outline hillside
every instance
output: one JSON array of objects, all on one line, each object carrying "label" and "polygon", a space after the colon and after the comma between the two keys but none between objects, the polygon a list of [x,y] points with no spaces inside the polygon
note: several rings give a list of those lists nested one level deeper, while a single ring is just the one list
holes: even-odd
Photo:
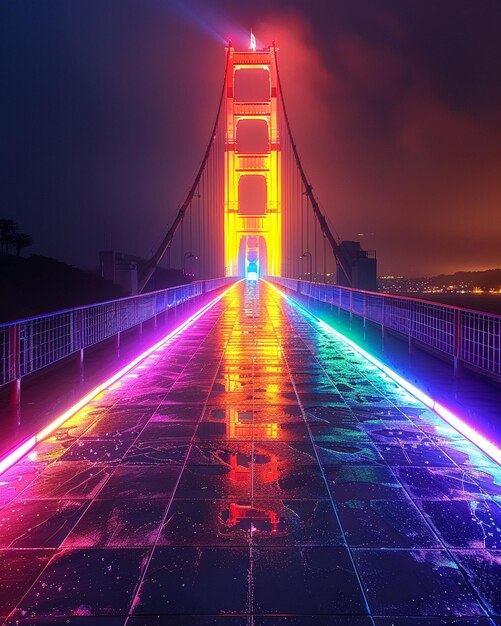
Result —
[{"label": "hillside", "polygon": [[443,274],[432,277],[428,279],[435,283],[440,284],[451,283],[449,284],[462,283],[469,283],[486,290],[499,288],[501,284],[501,268],[479,271],[460,271],[447,275]]},{"label": "hillside", "polygon": [[124,295],[121,288],[101,278],[99,274],[79,269],[51,258],[35,255],[25,258],[0,253],[0,323],[21,318],[121,297]]}]

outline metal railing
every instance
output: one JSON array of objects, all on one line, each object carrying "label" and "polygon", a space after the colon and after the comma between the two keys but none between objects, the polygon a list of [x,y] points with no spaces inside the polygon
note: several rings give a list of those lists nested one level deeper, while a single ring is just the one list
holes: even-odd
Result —
[{"label": "metal railing", "polygon": [[7,323],[0,325],[0,386],[16,381],[27,375],[36,372],[80,351],[147,321],[193,298],[225,286],[236,279],[232,278],[219,278],[202,281],[136,296],[76,308]]},{"label": "metal railing", "polygon": [[501,380],[501,315],[493,314],[444,304],[436,303],[416,298],[370,292],[332,285],[279,277],[270,277],[269,280],[294,293],[329,305],[379,325],[383,331],[389,329],[407,337],[410,343],[415,342],[438,351],[452,358],[457,371],[463,363],[489,375]]}]

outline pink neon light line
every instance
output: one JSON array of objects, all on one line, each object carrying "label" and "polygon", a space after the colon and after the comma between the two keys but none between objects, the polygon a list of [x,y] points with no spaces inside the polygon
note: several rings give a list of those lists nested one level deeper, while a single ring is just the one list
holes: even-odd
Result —
[{"label": "pink neon light line", "polygon": [[237,283],[235,283],[199,310],[158,342],[137,357],[104,382],[96,387],[66,411],[37,433],[31,436],[3,458],[0,460],[0,475],[23,457],[39,443],[81,409],[100,393],[104,391],[150,355],[172,339],[178,336],[188,328],[225,296]]}]

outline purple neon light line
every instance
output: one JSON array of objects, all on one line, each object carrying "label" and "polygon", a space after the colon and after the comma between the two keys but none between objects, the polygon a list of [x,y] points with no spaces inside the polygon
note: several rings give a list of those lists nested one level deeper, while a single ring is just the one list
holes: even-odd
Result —
[{"label": "purple neon light line", "polygon": [[141,354],[104,382],[96,387],[66,411],[37,433],[31,436],[0,460],[0,475],[34,448],[38,443],[44,439],[65,422],[79,411],[100,393],[104,391],[144,360],[154,352],[165,345],[168,341],[178,336],[195,322],[225,296],[237,283],[235,283],[208,303],[158,342]]},{"label": "purple neon light line", "polygon": [[487,439],[447,408],[401,376],[375,357],[366,351],[357,344],[305,308],[268,281],[264,281],[283,298],[297,308],[306,312],[314,318],[324,330],[334,335],[364,357],[401,387],[419,400],[483,452],[501,466],[501,450],[492,442]]}]

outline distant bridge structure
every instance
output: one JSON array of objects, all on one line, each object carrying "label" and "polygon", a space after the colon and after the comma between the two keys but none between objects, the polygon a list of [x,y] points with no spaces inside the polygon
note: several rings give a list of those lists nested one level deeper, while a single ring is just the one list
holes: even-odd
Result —
[{"label": "distant bridge structure", "polygon": [[178,246],[178,258],[195,259],[197,277],[204,278],[220,276],[281,276],[323,282],[327,281],[351,287],[377,291],[375,252],[363,250],[358,242],[341,242],[334,235],[326,214],[322,211],[300,158],[287,112],[278,63],[278,49],[274,42],[266,49],[235,50],[231,40],[227,46],[223,86],[211,135],[199,169],[193,183],[170,228],[139,279],[139,290],[143,291],[161,260],[171,247]]}]

